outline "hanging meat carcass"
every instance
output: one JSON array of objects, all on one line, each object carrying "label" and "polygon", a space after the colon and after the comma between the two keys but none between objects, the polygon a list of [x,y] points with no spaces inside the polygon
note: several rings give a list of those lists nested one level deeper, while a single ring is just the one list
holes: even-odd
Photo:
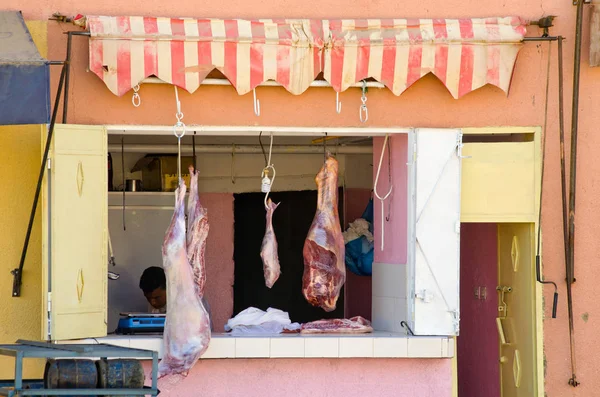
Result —
[{"label": "hanging meat carcass", "polygon": [[159,364],[158,373],[159,378],[169,375],[178,374],[185,376],[209,346],[211,336],[209,316],[201,301],[206,278],[204,264],[204,253],[209,227],[205,209],[200,205],[197,183],[198,174],[190,167],[191,184],[188,205],[189,218],[187,238],[186,233],[184,202],[186,191],[185,183],[181,181],[175,192],[175,210],[169,227],[166,233],[162,249],[163,263],[167,280],[167,311],[163,339],[163,357]]},{"label": "hanging meat carcass", "polygon": [[267,202],[266,227],[266,231],[262,242],[260,255],[263,263],[263,268],[265,280],[265,284],[268,288],[272,288],[272,287],[279,277],[281,273],[280,269],[280,265],[278,257],[278,246],[272,223],[273,213],[280,203],[276,204],[271,201],[270,197]]},{"label": "hanging meat carcass", "polygon": [[345,281],[345,249],[338,211],[338,161],[333,157],[328,155],[324,164],[320,171],[316,176],[315,180],[318,190],[317,210],[303,248],[304,265],[303,282],[303,295],[310,304],[320,307],[327,312],[335,310],[340,291]]}]

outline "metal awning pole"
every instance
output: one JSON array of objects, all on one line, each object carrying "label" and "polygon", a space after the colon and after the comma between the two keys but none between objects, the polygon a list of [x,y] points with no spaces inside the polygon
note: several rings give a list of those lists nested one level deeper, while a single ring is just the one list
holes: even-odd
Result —
[{"label": "metal awning pole", "polygon": [[19,267],[11,271],[14,278],[12,296],[16,298],[20,296],[22,276],[24,264],[30,239],[34,221],[42,183],[45,171],[51,142],[53,134],[59,106],[61,94],[65,79],[68,64],[63,64],[58,89],[56,95],[53,112],[50,125],[39,173],[37,185],[35,193],[28,226],[21,256]]}]

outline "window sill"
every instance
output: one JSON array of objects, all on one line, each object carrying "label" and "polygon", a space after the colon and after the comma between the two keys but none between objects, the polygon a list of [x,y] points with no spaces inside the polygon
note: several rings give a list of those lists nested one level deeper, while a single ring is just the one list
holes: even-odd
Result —
[{"label": "window sill", "polygon": [[[453,337],[431,336],[409,336],[387,332],[375,331],[374,333],[357,335],[313,335],[285,334],[274,336],[249,336],[235,337],[221,333],[214,333],[208,349],[201,359],[245,358],[452,358],[455,353],[455,341]],[[127,347],[158,351],[160,358],[162,354],[162,335],[112,335],[103,338],[75,340],[61,343],[103,343]]]}]

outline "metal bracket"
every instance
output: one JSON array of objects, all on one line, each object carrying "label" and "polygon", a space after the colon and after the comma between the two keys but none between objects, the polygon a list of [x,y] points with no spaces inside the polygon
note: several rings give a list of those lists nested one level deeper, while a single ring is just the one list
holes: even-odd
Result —
[{"label": "metal bracket", "polygon": [[18,268],[13,270],[12,269],[11,273],[13,276],[13,285],[12,296],[15,297],[19,297],[21,292],[21,282],[22,274],[21,272]]},{"label": "metal bracket", "polygon": [[[583,4],[590,4],[593,2],[590,0],[583,0]],[[573,4],[575,7],[578,3],[578,1],[576,0],[574,0],[573,3]]]},{"label": "metal bracket", "polygon": [[430,303],[433,299],[433,294],[427,290],[421,290],[415,294],[415,297],[424,301],[424,303]]}]

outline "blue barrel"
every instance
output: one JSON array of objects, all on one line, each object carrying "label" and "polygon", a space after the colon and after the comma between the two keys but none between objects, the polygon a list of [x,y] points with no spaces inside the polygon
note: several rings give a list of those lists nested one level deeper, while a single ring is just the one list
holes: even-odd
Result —
[{"label": "blue barrel", "polygon": [[141,361],[133,359],[117,359],[109,360],[103,359],[96,362],[98,377],[98,388],[107,389],[140,389],[144,387],[145,375]]},{"label": "blue barrel", "polygon": [[[44,385],[46,389],[95,389],[98,382],[98,375],[96,366],[93,360],[79,359],[49,359],[46,363],[44,375]],[[77,397],[75,395],[68,397]]]}]

